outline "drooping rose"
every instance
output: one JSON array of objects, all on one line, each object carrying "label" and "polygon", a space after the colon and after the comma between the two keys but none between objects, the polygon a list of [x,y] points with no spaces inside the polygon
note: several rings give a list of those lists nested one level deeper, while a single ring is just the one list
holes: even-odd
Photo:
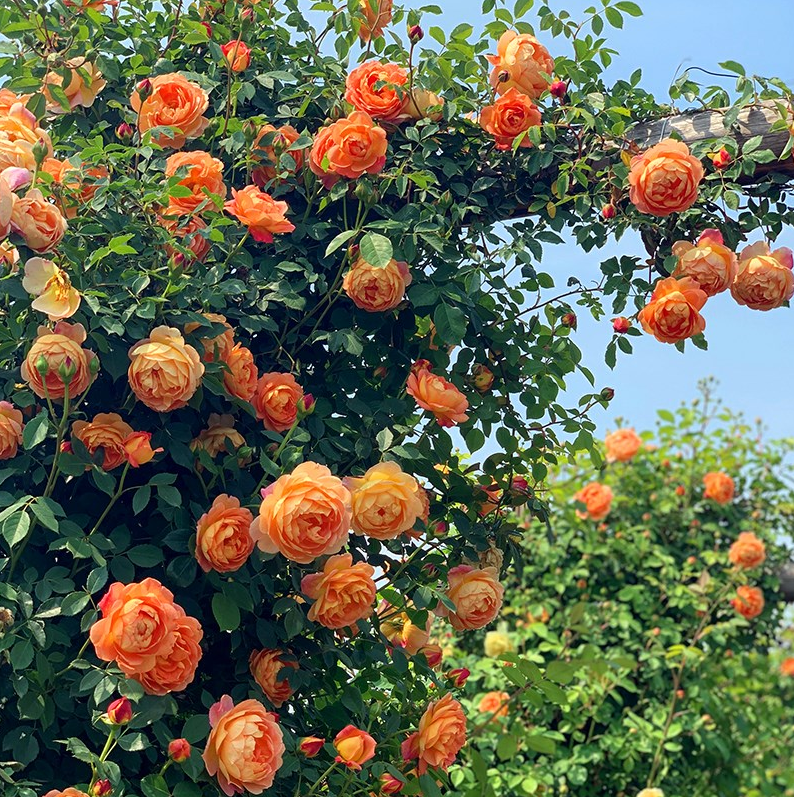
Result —
[{"label": "drooping rose", "polygon": [[346,80],[345,100],[357,110],[364,112],[374,119],[393,122],[403,115],[407,99],[408,71],[396,64],[374,60],[360,65],[350,72]]},{"label": "drooping rose", "polygon": [[735,491],[735,487],[734,480],[727,474],[723,472],[709,472],[703,476],[704,491],[703,498],[712,499],[717,503],[723,505],[730,503],[733,499]]},{"label": "drooping rose", "polygon": [[52,262],[39,257],[29,258],[25,266],[24,271],[25,275],[22,282],[23,288],[36,297],[31,304],[32,309],[47,314],[50,320],[55,321],[70,317],[76,312],[80,305],[81,299],[80,293],[73,287],[67,273]]},{"label": "drooping rose", "polygon": [[[100,70],[83,56],[67,60],[63,67],[70,72],[69,81],[65,82],[59,70],[49,72],[44,76],[42,89],[47,102],[47,109],[52,113],[65,113],[80,106],[88,108],[92,106],[97,96],[105,87],[106,83]],[[68,108],[64,108],[51,91],[50,86],[56,86],[62,89],[68,101]]]},{"label": "drooping rose", "polygon": [[258,378],[258,372],[252,352],[247,348],[238,343],[229,352],[224,360],[229,370],[224,372],[223,377],[224,385],[229,394],[244,401],[251,401],[257,392]]},{"label": "drooping rose", "polygon": [[466,742],[466,719],[461,704],[448,693],[439,699],[430,703],[420,720],[418,730],[409,736],[402,744],[402,755],[405,761],[417,760],[417,771],[420,776],[430,768],[442,769],[446,771],[453,762]]},{"label": "drooping rose", "polygon": [[658,282],[654,289],[650,302],[640,311],[638,318],[644,330],[655,337],[658,341],[666,343],[675,343],[701,333],[705,330],[705,320],[699,312],[705,304],[708,297],[693,279],[686,277],[679,279],[669,277]]},{"label": "drooping rose", "polygon": [[713,296],[728,289],[733,282],[737,267],[737,259],[735,253],[724,245],[722,234],[717,229],[707,229],[699,237],[694,245],[685,241],[679,241],[673,244],[672,250],[678,261],[672,275],[677,278],[691,277],[708,296]]},{"label": "drooping rose", "polygon": [[761,565],[766,560],[766,551],[764,542],[751,532],[741,532],[730,547],[728,555],[729,561],[733,564],[743,569],[752,569]]},{"label": "drooping rose", "polygon": [[349,724],[339,732],[334,739],[333,744],[338,753],[336,761],[351,769],[360,770],[363,764],[374,756],[377,745],[373,737],[366,732]]},{"label": "drooping rose", "polygon": [[220,47],[225,60],[230,70],[236,73],[244,71],[251,65],[251,50],[245,43],[238,39],[228,42]]},{"label": "drooping rose", "polygon": [[427,646],[433,621],[433,615],[429,613],[423,627],[413,622],[405,611],[398,611],[387,602],[383,602],[378,609],[378,613],[380,620],[380,631],[390,644],[402,650],[407,654],[413,656]]},{"label": "drooping rose", "polygon": [[513,88],[533,99],[537,99],[549,85],[549,76],[553,73],[554,61],[546,48],[531,34],[520,34],[514,31],[507,31],[500,37],[497,47],[497,54],[486,56],[493,67],[490,78],[491,85],[499,95],[504,94]]},{"label": "drooping rose", "polygon": [[208,420],[208,427],[202,430],[196,438],[191,442],[190,447],[194,452],[200,449],[206,451],[212,459],[222,452],[230,454],[246,444],[245,439],[234,427],[235,422],[233,416],[225,414],[210,413]]},{"label": "drooping rose", "polygon": [[272,196],[262,191],[255,185],[250,185],[240,190],[232,189],[232,199],[225,203],[224,209],[239,220],[248,230],[254,240],[264,243],[272,243],[274,234],[288,233],[293,231],[295,227],[285,216],[289,208],[286,202],[274,200]]},{"label": "drooping rose", "polygon": [[420,407],[433,413],[440,426],[445,427],[450,427],[468,420],[466,413],[468,406],[468,401],[455,385],[442,377],[432,373],[428,368],[421,368],[414,371],[409,375],[407,383],[407,393],[412,396]]},{"label": "drooping rose", "polygon": [[386,130],[377,126],[369,115],[361,111],[353,111],[350,115],[320,130],[316,136],[309,157],[309,167],[322,181],[325,186],[330,187],[340,176],[355,180],[363,174],[377,174],[384,168],[386,160],[387,142]]},{"label": "drooping rose", "polygon": [[507,717],[509,712],[509,705],[510,695],[502,691],[492,691],[485,694],[478,703],[478,709],[480,713],[491,714],[493,719]]},{"label": "drooping rose", "polygon": [[455,606],[454,612],[442,606],[440,613],[448,617],[451,624],[457,630],[469,630],[482,628],[494,620],[498,615],[502,605],[504,588],[498,581],[498,573],[495,567],[475,568],[470,565],[460,565],[449,570],[447,596]]},{"label": "drooping rose", "polygon": [[57,206],[47,201],[39,189],[31,189],[22,197],[17,197],[13,207],[11,219],[11,226],[14,231],[21,235],[27,247],[38,253],[48,252],[55,248],[64,236],[67,228],[67,222]]},{"label": "drooping rose", "polygon": [[314,601],[308,613],[308,618],[328,628],[335,629],[351,627],[357,622],[370,616],[376,601],[376,588],[373,580],[374,568],[364,562],[359,562],[354,565],[352,554],[341,554],[329,557],[321,572],[305,575],[301,583],[301,592]]},{"label": "drooping rose", "polygon": [[574,497],[575,501],[585,504],[586,510],[576,510],[577,516],[582,519],[588,519],[596,521],[604,520],[610,512],[613,495],[611,488],[598,482],[592,482],[587,485],[576,493]]},{"label": "drooping rose", "polygon": [[344,290],[356,306],[368,312],[383,312],[394,309],[403,301],[406,287],[411,284],[412,279],[407,263],[393,259],[384,267],[376,267],[371,265],[362,258],[358,258],[345,275],[342,286]]},{"label": "drooping rose", "polygon": [[736,597],[731,600],[731,604],[737,613],[742,615],[745,619],[750,620],[760,615],[763,611],[765,604],[762,590],[754,586],[742,585],[737,588]]},{"label": "drooping rose", "polygon": [[182,151],[172,155],[166,160],[165,173],[166,177],[171,178],[186,170],[185,176],[176,184],[191,191],[190,196],[170,196],[166,215],[175,216],[195,213],[200,206],[212,210],[218,210],[212,195],[220,196],[223,201],[226,196],[226,188],[223,177],[223,162],[203,151]]},{"label": "drooping rose", "polygon": [[633,428],[623,428],[606,435],[604,442],[606,450],[606,456],[607,462],[627,462],[634,458],[642,446],[642,440]]},{"label": "drooping rose", "polygon": [[[484,107],[480,115],[479,122],[482,128],[494,136],[496,148],[500,150],[508,150],[512,148],[516,138],[530,129],[541,124],[541,113],[530,97],[518,91],[514,86],[504,93],[491,105]],[[523,147],[532,147],[532,141],[525,135],[518,146]]]},{"label": "drooping rose", "polygon": [[249,668],[254,679],[276,709],[280,708],[292,695],[294,691],[286,675],[285,670],[297,670],[299,666],[297,662],[290,659],[281,651],[268,649],[252,651],[249,660]]},{"label": "drooping rose", "polygon": [[255,393],[252,399],[252,403],[259,419],[263,421],[265,428],[271,431],[284,432],[294,425],[297,418],[297,406],[300,399],[304,396],[304,392],[291,373],[265,373],[258,380]]},{"label": "drooping rose", "polygon": [[135,431],[116,413],[98,413],[90,422],[79,420],[72,423],[72,437],[78,439],[86,448],[92,457],[96,451],[101,449],[103,454],[102,468],[107,471],[114,469],[126,461],[125,440]]},{"label": "drooping rose", "polygon": [[753,309],[767,311],[781,306],[794,296],[794,273],[792,272],[793,258],[791,249],[782,247],[772,252],[766,242],[758,242],[742,250],[740,256],[736,276],[731,286],[731,294],[738,303]]},{"label": "drooping rose", "polygon": [[222,494],[215,498],[209,510],[197,522],[195,556],[203,571],[231,572],[237,570],[245,564],[254,548],[254,542],[249,530],[254,517],[247,508],[241,507],[240,502],[236,497]]},{"label": "drooping rose", "polygon": [[0,404],[0,460],[6,460],[12,458],[16,455],[19,446],[22,442],[22,434],[24,426],[22,412],[14,407],[12,403],[2,400]]},{"label": "drooping rose", "polygon": [[[257,164],[252,170],[251,177],[254,184],[262,188],[282,170],[280,156],[300,138],[300,133],[290,125],[283,125],[278,128],[268,124],[260,128],[252,145],[251,160]],[[301,148],[287,152],[295,164],[294,168],[287,169],[291,173],[297,173],[303,165],[304,159],[304,152]],[[265,139],[271,143],[265,144]]]}]

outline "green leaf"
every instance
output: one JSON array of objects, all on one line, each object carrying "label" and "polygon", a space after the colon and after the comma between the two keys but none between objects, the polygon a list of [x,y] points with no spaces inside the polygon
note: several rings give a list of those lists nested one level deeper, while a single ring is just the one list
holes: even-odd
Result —
[{"label": "green leaf", "polygon": [[2,525],[2,535],[10,547],[12,548],[21,542],[26,536],[30,527],[31,523],[29,515],[25,511],[9,516]]},{"label": "green leaf", "polygon": [[59,527],[59,523],[55,516],[52,506],[53,502],[43,497],[39,497],[29,506],[39,521],[44,527],[53,531],[57,531]]},{"label": "green leaf", "polygon": [[385,268],[393,258],[393,250],[391,242],[385,236],[375,233],[368,233],[363,236],[360,245],[360,255],[369,265],[379,268]]},{"label": "green leaf", "polygon": [[739,63],[735,61],[731,60],[727,60],[718,64],[722,68],[735,73],[744,77],[746,74],[745,68]]},{"label": "green leaf", "polygon": [[239,608],[235,602],[225,595],[221,593],[216,593],[212,599],[212,611],[221,631],[234,631],[240,626],[240,612]]},{"label": "green leaf", "polygon": [[81,612],[87,605],[90,599],[90,595],[84,592],[76,592],[66,595],[61,603],[61,614],[65,616],[72,616]]},{"label": "green leaf", "polygon": [[141,789],[145,797],[171,797],[168,786],[164,778],[158,774],[150,774],[143,778],[141,782]]},{"label": "green leaf", "polygon": [[435,310],[433,317],[436,333],[442,342],[452,345],[456,345],[461,342],[465,334],[467,327],[467,320],[465,314],[459,308],[441,303]]},{"label": "green leaf", "polygon": [[208,718],[206,714],[201,714],[190,717],[186,720],[183,726],[181,736],[192,744],[196,744],[206,738],[209,733],[210,728]]},{"label": "green leaf", "polygon": [[42,409],[33,419],[24,426],[22,438],[23,446],[25,450],[30,450],[42,442],[46,437],[49,426],[48,414],[46,410]]},{"label": "green leaf", "polygon": [[545,736],[538,734],[531,734],[525,737],[525,742],[528,748],[537,752],[545,754],[554,754],[556,747],[555,742],[551,739]]},{"label": "green leaf", "polygon": [[357,234],[357,230],[347,230],[337,235],[328,245],[325,251],[325,256],[327,257],[342,246],[349,240]]}]

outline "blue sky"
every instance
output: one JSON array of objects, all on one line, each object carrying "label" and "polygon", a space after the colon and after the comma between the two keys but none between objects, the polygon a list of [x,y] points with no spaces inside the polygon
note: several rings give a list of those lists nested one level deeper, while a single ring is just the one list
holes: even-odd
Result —
[{"label": "blue sky", "polygon": [[[597,411],[594,418],[602,432],[614,427],[616,417],[621,416],[640,429],[652,428],[657,409],[673,407],[695,396],[697,381],[709,375],[719,379],[719,394],[729,408],[744,412],[750,420],[760,416],[767,423],[770,438],[794,437],[794,415],[791,410],[791,397],[794,387],[790,353],[794,350],[794,307],[764,313],[737,306],[726,293],[710,300],[705,309],[709,350],[704,352],[688,346],[685,355],[646,336],[633,339],[635,354],[621,357],[613,372],[603,363],[603,352],[612,332],[608,318],[596,323],[582,311],[576,339],[584,354],[584,362],[596,373],[598,387],[612,386],[617,394],[608,411]],[[637,0],[645,13],[641,18],[626,18],[624,30],[608,29],[609,44],[620,53],[607,74],[611,80],[629,76],[639,66],[643,71],[642,85],[662,101],[679,67],[694,66],[719,71],[718,63],[729,59],[743,63],[748,73],[777,76],[794,86],[794,61],[791,57],[791,32],[794,27],[794,4],[789,0],[757,0],[751,4],[729,0]],[[627,236],[617,245],[587,255],[573,245],[550,248],[542,266],[563,286],[571,272],[584,281],[597,279],[600,260],[616,254],[645,254],[638,241]],[[482,19],[480,0],[434,0],[445,11],[440,19],[426,20],[450,30],[462,21],[477,25]],[[565,8],[581,19],[581,10],[598,1],[552,0],[553,9]],[[539,34],[554,55],[555,47],[567,47],[567,42]],[[794,230],[779,238],[779,244],[794,247]],[[535,22],[534,8],[524,19]]]}]

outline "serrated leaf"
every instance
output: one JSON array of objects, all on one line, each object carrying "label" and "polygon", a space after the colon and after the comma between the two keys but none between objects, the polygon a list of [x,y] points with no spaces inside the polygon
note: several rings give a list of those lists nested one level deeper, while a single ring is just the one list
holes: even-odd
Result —
[{"label": "serrated leaf", "polygon": [[235,602],[225,595],[221,593],[216,593],[212,599],[212,611],[221,631],[234,631],[240,626],[240,612],[239,608]]},{"label": "serrated leaf", "polygon": [[393,258],[393,248],[391,243],[388,238],[377,233],[366,233],[361,240],[359,253],[362,259],[373,267],[382,268],[386,267]]},{"label": "serrated leaf", "polygon": [[49,427],[49,420],[47,410],[41,410],[32,420],[25,424],[22,436],[23,449],[29,450],[41,443],[46,437]]}]

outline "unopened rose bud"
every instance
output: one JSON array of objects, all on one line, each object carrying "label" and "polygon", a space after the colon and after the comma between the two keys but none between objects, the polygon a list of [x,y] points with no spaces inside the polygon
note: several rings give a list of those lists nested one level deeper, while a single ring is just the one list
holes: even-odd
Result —
[{"label": "unopened rose bud", "polygon": [[695,564],[697,560],[695,556],[689,556],[686,561],[688,565],[693,565]]},{"label": "unopened rose bud", "polygon": [[611,203],[607,203],[607,204],[603,206],[600,213],[602,218],[605,220],[613,219],[616,215],[617,211],[615,205]]},{"label": "unopened rose bud", "polygon": [[492,387],[494,380],[494,374],[488,367],[482,364],[476,364],[472,370],[472,383],[476,390],[481,393],[487,393]]},{"label": "unopened rose bud", "polygon": [[145,78],[139,82],[136,87],[136,91],[141,101],[145,100],[151,95],[152,91],[152,83],[150,79]]},{"label": "unopened rose bud", "polygon": [[570,312],[563,315],[561,319],[561,322],[563,326],[570,328],[574,330],[577,328],[577,318],[576,313]]},{"label": "unopened rose bud", "polygon": [[208,38],[212,38],[213,32],[212,26],[207,22],[202,22],[201,24],[205,29],[207,33]]},{"label": "unopened rose bud", "polygon": [[14,616],[13,612],[9,609],[5,607],[0,607],[0,631],[5,631],[13,625],[14,621]]},{"label": "unopened rose bud", "polygon": [[131,720],[133,716],[133,711],[131,703],[127,697],[120,697],[109,704],[106,711],[106,720],[107,724],[119,726],[128,724]]},{"label": "unopened rose bud", "polygon": [[414,25],[409,28],[408,32],[408,36],[409,40],[412,44],[415,44],[422,40],[424,33],[422,28],[418,25]]},{"label": "unopened rose bud", "polygon": [[186,263],[186,258],[184,254],[180,252],[175,252],[171,257],[170,261],[170,265],[172,270],[179,269],[183,268]]},{"label": "unopened rose bud", "polygon": [[525,477],[521,476],[513,476],[511,483],[511,488],[516,491],[520,492],[525,493],[529,490],[529,486],[528,482]]},{"label": "unopened rose bud", "polygon": [[601,398],[606,401],[611,401],[614,397],[615,393],[614,389],[608,387],[601,390],[600,394]]},{"label": "unopened rose bud", "polygon": [[618,334],[625,334],[631,327],[631,321],[627,318],[623,316],[612,319],[612,324],[614,332]]},{"label": "unopened rose bud", "polygon": [[429,666],[433,669],[437,668],[443,662],[443,652],[440,646],[436,644],[432,644],[424,647],[421,651],[424,655]]},{"label": "unopened rose bud", "polygon": [[430,527],[436,536],[444,536],[447,532],[448,528],[446,522],[442,521],[439,521]]},{"label": "unopened rose bud", "polygon": [[457,668],[450,671],[446,674],[446,678],[451,681],[454,686],[461,687],[465,684],[471,673],[469,669],[465,668]]},{"label": "unopened rose bud", "polygon": [[725,148],[722,148],[712,156],[712,162],[715,168],[719,170],[725,169],[731,164],[733,159],[730,154]]},{"label": "unopened rose bud", "polygon": [[302,739],[298,746],[299,751],[307,758],[314,758],[319,754],[325,744],[325,740],[321,738],[310,736]]},{"label": "unopened rose bud", "polygon": [[435,578],[438,574],[438,569],[433,563],[428,563],[422,566],[422,571],[427,577],[431,578]]},{"label": "unopened rose bud", "polygon": [[360,251],[360,246],[357,244],[352,244],[348,249],[348,254],[351,261],[354,261],[358,259]]},{"label": "unopened rose bud", "polygon": [[168,745],[168,755],[175,763],[181,763],[187,760],[191,754],[191,745],[185,738],[178,738],[170,741]]},{"label": "unopened rose bud", "polygon": [[380,793],[386,795],[399,793],[404,787],[404,782],[390,773],[386,772],[381,775],[380,780],[381,784],[380,789]]},{"label": "unopened rose bud", "polygon": [[107,797],[112,794],[113,790],[112,785],[108,779],[100,779],[95,782],[91,789],[91,793],[92,797]]},{"label": "unopened rose bud", "polygon": [[661,630],[659,626],[655,627],[651,630],[652,635],[657,637],[661,634]]},{"label": "unopened rose bud", "polygon": [[577,588],[581,590],[582,590],[586,589],[587,585],[587,581],[584,579],[579,579],[576,583]]},{"label": "unopened rose bud", "polygon": [[675,494],[680,497],[685,495],[686,491],[685,487],[682,485],[678,485],[675,489]]},{"label": "unopened rose bud", "polygon": [[100,364],[99,360],[96,356],[92,356],[90,359],[88,364],[89,372],[92,376],[96,376],[96,375],[100,369]]},{"label": "unopened rose bud", "polygon": [[354,192],[357,199],[364,204],[368,206],[374,205],[379,200],[379,193],[372,184],[366,181],[358,181],[355,186]]},{"label": "unopened rose bud", "polygon": [[315,406],[315,399],[311,393],[307,393],[298,400],[297,405],[298,415],[299,419],[306,417],[314,412]]},{"label": "unopened rose bud", "polygon": [[77,365],[68,355],[60,364],[58,368],[58,374],[64,384],[69,383],[77,370]]},{"label": "unopened rose bud", "polygon": [[152,434],[147,432],[140,431],[134,432],[126,437],[122,443],[127,461],[131,467],[136,468],[148,463],[154,458],[155,454],[163,451],[162,446],[154,450],[151,446],[151,440]]},{"label": "unopened rose bud", "polygon": [[549,89],[550,95],[557,99],[563,99],[567,93],[568,87],[566,82],[562,80],[556,80],[550,84]]},{"label": "unopened rose bud", "polygon": [[49,371],[49,362],[42,353],[37,359],[35,365],[37,371],[42,377],[46,377]]},{"label": "unopened rose bud", "polygon": [[429,360],[423,359],[418,359],[411,367],[411,373],[417,373],[424,370],[432,371],[432,365]]},{"label": "unopened rose bud", "polygon": [[682,689],[678,689],[677,691],[676,689],[676,696],[679,700],[680,699],[684,698],[686,692]]},{"label": "unopened rose bud", "polygon": [[45,159],[49,154],[49,150],[45,142],[42,138],[39,138],[32,148],[32,150],[37,167],[41,165]]},{"label": "unopened rose bud", "polygon": [[60,450],[62,453],[66,453],[70,454],[73,453],[73,449],[72,445],[70,441],[63,440],[60,445]]},{"label": "unopened rose bud", "polygon": [[382,380],[386,378],[388,374],[388,369],[384,366],[380,366],[375,368],[373,372],[373,377],[379,380]]},{"label": "unopened rose bud", "polygon": [[253,9],[249,7],[244,9],[241,15],[241,19],[246,22],[250,22],[253,17]]},{"label": "unopened rose bud", "polygon": [[134,136],[134,130],[132,126],[126,122],[122,122],[117,127],[115,133],[118,140],[126,144],[132,140]]},{"label": "unopened rose bud", "polygon": [[497,78],[500,83],[505,83],[510,79],[510,75],[508,71],[502,69],[498,74]]},{"label": "unopened rose bud", "polygon": [[246,140],[249,144],[253,142],[256,137],[258,133],[258,125],[251,120],[246,120],[243,124],[242,129],[244,136]]}]

